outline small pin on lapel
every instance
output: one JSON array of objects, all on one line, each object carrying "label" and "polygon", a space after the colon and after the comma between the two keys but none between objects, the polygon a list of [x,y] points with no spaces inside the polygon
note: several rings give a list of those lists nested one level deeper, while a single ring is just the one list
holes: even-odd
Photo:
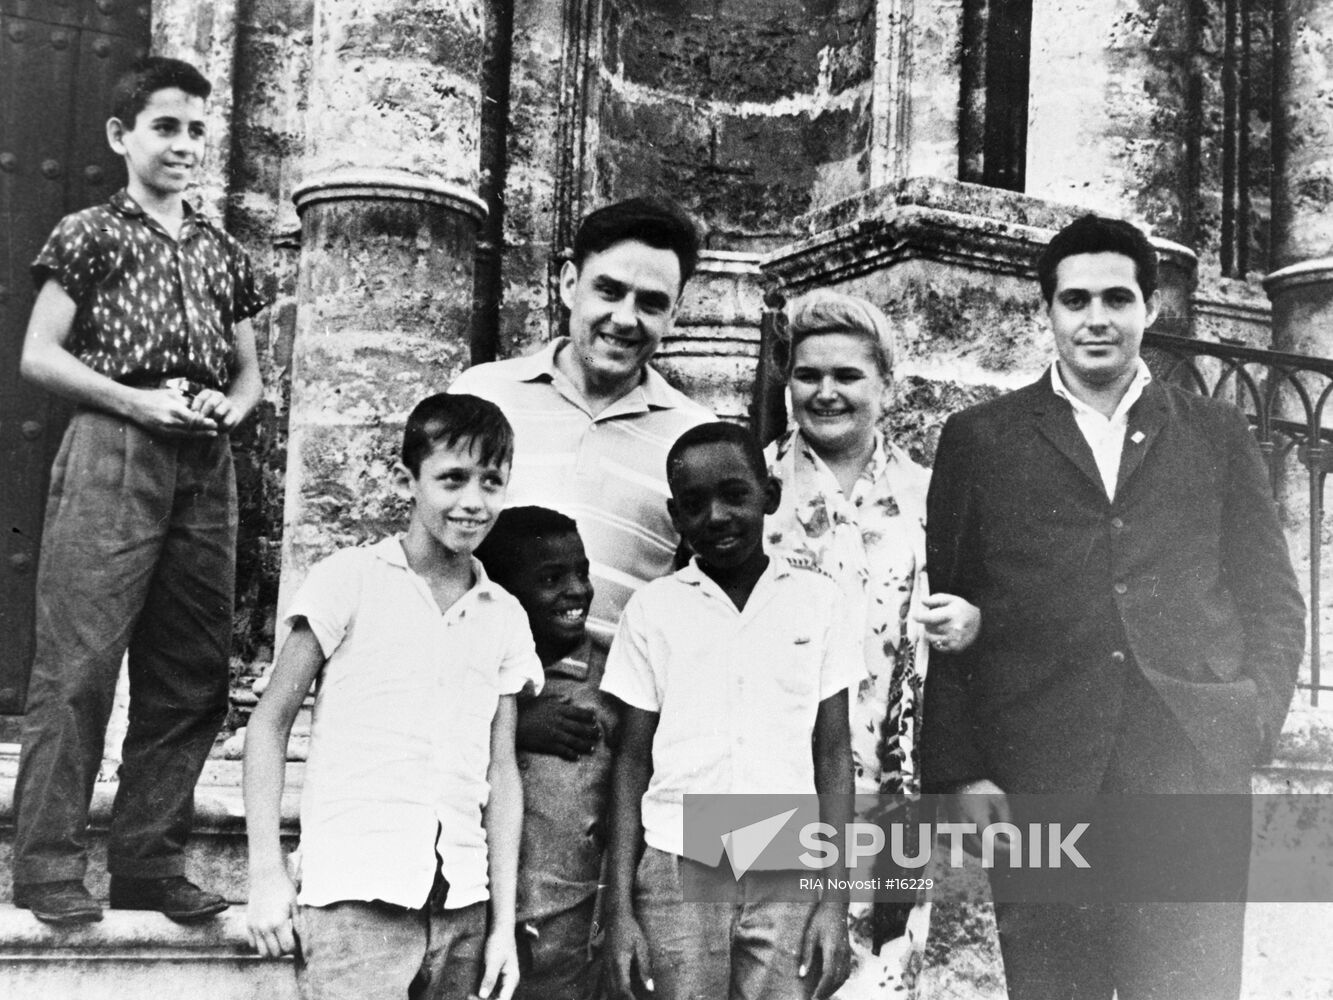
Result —
[{"label": "small pin on lapel", "polygon": [[1138,444],[1142,442],[1145,438],[1145,434],[1141,431],[1136,431],[1131,435],[1130,439],[1133,443]]}]

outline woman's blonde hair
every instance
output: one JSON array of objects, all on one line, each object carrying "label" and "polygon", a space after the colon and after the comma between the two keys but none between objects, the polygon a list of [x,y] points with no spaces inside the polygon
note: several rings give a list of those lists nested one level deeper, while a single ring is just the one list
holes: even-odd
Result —
[{"label": "woman's blonde hair", "polygon": [[790,377],[797,345],[809,337],[821,334],[840,333],[862,338],[870,344],[879,374],[887,381],[891,378],[895,357],[895,339],[888,319],[878,307],[863,298],[827,290],[815,290],[789,303],[786,309],[786,325],[775,359],[784,380]]}]

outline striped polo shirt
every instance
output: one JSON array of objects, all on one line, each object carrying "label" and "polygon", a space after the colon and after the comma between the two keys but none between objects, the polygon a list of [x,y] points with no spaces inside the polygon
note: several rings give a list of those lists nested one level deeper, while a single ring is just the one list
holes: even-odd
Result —
[{"label": "striped polo shirt", "polygon": [[648,366],[639,386],[595,416],[576,387],[555,367],[555,356],[569,341],[562,337],[531,356],[482,364],[466,370],[449,390],[485,398],[499,405],[515,428],[515,455],[506,506],[537,505],[555,509],[576,520],[590,561],[594,597],[587,627],[603,649],[608,647],[626,601],[642,584],[670,573],[679,538],[668,517],[665,460],[670,446],[687,428],[716,419],[712,413],[669,385],[661,375]]}]

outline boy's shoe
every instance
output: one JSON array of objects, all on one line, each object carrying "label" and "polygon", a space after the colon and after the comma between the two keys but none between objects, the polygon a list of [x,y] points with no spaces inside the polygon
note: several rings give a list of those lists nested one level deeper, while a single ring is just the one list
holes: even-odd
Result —
[{"label": "boy's shoe", "polygon": [[13,902],[16,907],[29,909],[37,919],[50,924],[71,925],[101,921],[103,917],[102,907],[89,893],[81,880],[64,880],[38,883],[15,883],[13,889]]},{"label": "boy's shoe", "polygon": [[174,921],[185,923],[205,919],[226,910],[230,905],[221,895],[202,889],[183,876],[174,876],[158,878],[136,878],[112,875],[110,882],[110,905],[112,909],[151,910],[160,912]]}]

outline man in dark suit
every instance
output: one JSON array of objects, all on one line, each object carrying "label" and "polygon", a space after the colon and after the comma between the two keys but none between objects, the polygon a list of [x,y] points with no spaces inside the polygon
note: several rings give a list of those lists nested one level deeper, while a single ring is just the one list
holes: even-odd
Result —
[{"label": "man in dark suit", "polygon": [[[1244,416],[1232,406],[1154,381],[1140,357],[1141,337],[1158,312],[1156,255],[1145,235],[1127,223],[1087,215],[1056,234],[1037,264],[1058,360],[1034,384],[949,418],[941,435],[928,502],[928,564],[933,589],[960,595],[982,609],[982,634],[967,651],[953,650],[946,635],[930,667],[923,711],[923,773],[926,791],[951,793],[958,818],[980,824],[1010,818],[1014,793],[1103,796],[1125,793],[1246,793],[1253,764],[1268,758],[1288,708],[1303,649],[1304,606],[1276,514],[1263,461]],[[1243,904],[1080,905],[997,902],[996,913],[1011,998],[1161,997],[1215,999],[1239,995]],[[1248,862],[1248,830],[1222,825],[1181,829],[1166,850],[1187,867],[1203,856],[1220,865],[1241,901]],[[1107,864],[1133,865],[1132,854]]]}]

